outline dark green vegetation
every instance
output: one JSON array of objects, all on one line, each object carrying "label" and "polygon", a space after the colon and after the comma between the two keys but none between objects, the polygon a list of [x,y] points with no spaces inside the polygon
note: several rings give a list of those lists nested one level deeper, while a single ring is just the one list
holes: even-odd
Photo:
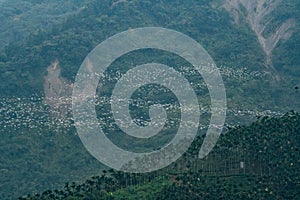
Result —
[{"label": "dark green vegetation", "polygon": [[64,0],[66,1],[58,0],[54,1],[38,0],[30,0],[22,1],[8,0],[0,1],[0,19],[1,23],[0,30],[0,49],[3,50],[5,46],[11,42],[21,40],[40,29],[46,31],[51,29],[55,24],[59,24],[66,20],[69,16],[80,11],[80,10],[84,4],[84,1],[74,0]]},{"label": "dark green vegetation", "polygon": [[100,163],[91,156],[88,153],[82,145],[80,139],[75,134],[74,127],[67,126],[68,122],[62,126],[60,120],[51,118],[48,107],[36,100],[21,99],[18,101],[15,97],[8,100],[1,99],[0,103],[1,107],[0,118],[0,133],[1,137],[0,144],[0,199],[11,199],[21,195],[30,191],[42,191],[48,188],[53,188],[53,186],[63,185],[66,180],[83,180],[95,174],[100,172],[103,167]]},{"label": "dark green vegetation", "polygon": [[[277,47],[274,51],[273,61],[275,65],[280,72],[284,74],[289,74],[293,79],[297,78],[295,76],[299,75],[299,71],[300,59],[299,55],[300,41],[300,27],[298,23],[295,28],[294,33],[289,40],[285,41],[281,41]],[[276,16],[272,22],[272,25],[269,30],[277,24],[282,20],[287,19],[293,15],[298,20],[300,16],[300,12],[293,9],[300,6],[300,2],[296,2],[284,1],[277,8],[272,14],[276,13]],[[283,49],[290,49],[288,52]],[[288,10],[290,12],[285,12]]]},{"label": "dark green vegetation", "polygon": [[[71,118],[64,121],[49,117],[49,107],[44,105],[42,101],[35,99],[44,96],[43,86],[47,66],[57,59],[62,69],[62,76],[73,82],[80,65],[89,52],[98,44],[114,34],[133,28],[148,26],[156,26],[170,28],[186,34],[200,43],[208,52],[221,69],[227,92],[229,111],[228,123],[233,124],[248,120],[241,117],[232,121],[231,117],[239,111],[263,111],[267,109],[285,112],[292,109],[299,110],[300,106],[300,59],[300,33],[298,20],[290,38],[280,42],[273,52],[273,62],[282,77],[281,83],[274,83],[269,75],[264,74],[265,68],[263,52],[254,33],[246,23],[237,24],[233,23],[233,18],[222,6],[223,1],[215,0],[148,0],[138,1],[92,0],[80,1],[76,0],[60,1],[31,0],[21,1],[0,1],[0,122],[0,199],[9,199],[29,193],[34,195],[48,189],[53,192],[45,192],[44,197],[55,195],[54,188],[62,188],[65,182],[82,182],[89,177],[100,174],[104,167],[85,150],[74,129]],[[295,194],[299,187],[299,174],[295,174],[299,168],[299,156],[288,146],[287,139],[299,149],[299,123],[292,123],[293,117],[284,117],[280,119],[273,118],[254,123],[251,127],[243,127],[231,130],[227,137],[219,142],[219,146],[208,159],[210,164],[203,162],[193,165],[194,159],[187,155],[183,159],[164,171],[142,176],[141,180],[135,181],[135,177],[126,179],[130,174],[121,174],[123,178],[113,175],[118,172],[109,172],[104,176],[97,177],[83,185],[71,184],[57,196],[67,195],[70,199],[77,199],[73,196],[84,196],[88,199],[94,196],[111,198],[111,191],[115,198],[129,196],[149,199],[142,190],[151,191],[148,195],[168,199],[165,195],[173,194],[183,198],[189,190],[202,197],[213,198],[210,194],[223,195],[232,195],[232,199],[242,198],[245,193],[258,194],[249,198],[261,198],[271,192],[276,197],[286,199]],[[270,14],[274,17],[265,31],[266,36],[288,17],[300,18],[300,6],[298,1],[286,0],[281,3],[275,11]],[[237,170],[239,162],[234,164],[234,170],[228,170],[220,156],[224,159],[228,158],[238,160],[251,157],[245,172]],[[146,61],[146,57],[140,56],[135,60],[129,56],[127,60],[122,60],[123,64],[136,64]],[[165,64],[179,65],[168,57]],[[235,134],[245,135],[245,139],[240,141]],[[117,143],[124,147],[129,144],[123,140]],[[247,68],[247,74],[238,72],[243,68]],[[298,158],[293,162],[294,168],[289,163],[294,157]],[[237,155],[243,148],[243,158]],[[265,138],[263,130],[268,133]],[[114,139],[119,140],[118,134]],[[166,142],[170,138],[163,138]],[[102,189],[93,189],[98,186]],[[216,168],[225,169],[220,171]]]},{"label": "dark green vegetation", "polygon": [[[202,44],[218,65],[237,69],[245,67],[251,70],[265,71],[264,54],[254,33],[246,23],[234,24],[231,15],[222,7],[222,1],[135,1],[117,2],[105,0],[100,3],[96,1],[76,2],[68,1],[54,11],[63,13],[65,9],[74,10],[74,6],[82,8],[72,15],[61,21],[57,20],[50,29],[28,26],[23,32],[30,32],[29,36],[11,43],[0,54],[0,86],[1,96],[10,96],[16,94],[26,96],[36,93],[43,95],[43,77],[46,73],[46,69],[54,60],[58,59],[62,69],[62,75],[73,82],[77,71],[85,56],[100,42],[115,34],[132,28],[148,26],[156,26],[174,29],[186,34]],[[287,99],[292,99],[294,103],[299,96],[292,90],[295,84],[299,84],[299,41],[299,26],[297,23],[291,38],[286,41],[282,41],[274,51],[273,59],[275,66],[281,73],[283,81],[277,85],[270,85],[268,81],[252,80],[245,82],[228,80],[228,98],[235,96],[234,103],[238,104],[249,101],[249,97],[258,101],[260,105],[269,109],[276,107],[285,109],[292,106]],[[271,31],[285,19],[291,16],[299,19],[299,4],[292,1],[284,1],[277,11],[271,14],[275,16],[265,34]],[[33,4],[29,2],[16,6],[11,1],[10,7],[16,9],[26,8]],[[34,24],[40,13],[33,12],[32,19],[27,19]],[[15,11],[6,11],[11,18],[16,17]],[[17,22],[9,22],[8,25],[13,25]],[[248,102],[248,105],[252,106],[254,102]],[[239,91],[234,90],[239,85]],[[270,80],[269,77],[262,80]],[[298,108],[294,105],[293,109]]]},{"label": "dark green vegetation", "polygon": [[[263,67],[263,56],[255,37],[248,27],[236,27],[231,21],[229,14],[223,8],[213,9],[208,1],[199,1],[196,3],[192,1],[185,2],[177,1],[159,1],[155,2],[149,1],[131,1],[128,3],[121,3],[115,4],[111,1],[105,0],[100,3],[96,1],[90,3],[79,13],[67,19],[64,23],[57,25],[49,31],[42,31],[34,32],[24,41],[12,43],[5,48],[5,52],[2,56],[5,62],[1,64],[1,80],[7,80],[0,83],[0,88],[3,95],[10,95],[17,91],[19,94],[28,95],[39,92],[42,93],[42,82],[46,67],[50,65],[55,59],[59,59],[62,69],[62,75],[73,81],[80,64],[87,54],[99,43],[109,37],[119,32],[132,28],[148,26],[158,26],[175,29],[184,33],[190,36],[204,45],[215,60],[219,64],[231,66],[242,66],[246,65],[252,68],[258,68]],[[234,54],[237,59],[230,58],[230,54]],[[223,39],[228,37],[228,41]]]},{"label": "dark green vegetation", "polygon": [[[290,112],[278,118],[263,117],[249,126],[233,127],[224,135],[220,139],[216,147],[206,160],[198,160],[196,157],[202,139],[198,138],[191,147],[189,151],[179,160],[167,168],[159,171],[146,174],[132,174],[113,171],[115,170],[103,171],[101,176],[95,176],[81,184],[71,183],[66,183],[63,190],[49,190],[39,194],[32,194],[20,199],[120,199],[214,199],[300,199],[300,193],[300,116],[298,113]],[[244,162],[244,169],[239,165]]]}]

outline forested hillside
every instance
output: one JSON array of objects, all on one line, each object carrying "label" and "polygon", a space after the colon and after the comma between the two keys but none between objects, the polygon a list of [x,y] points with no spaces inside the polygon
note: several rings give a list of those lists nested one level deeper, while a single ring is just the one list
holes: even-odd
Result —
[{"label": "forested hillside", "polygon": [[[226,2],[212,1],[189,1],[185,2],[177,1],[165,1],[149,2],[125,1],[115,2],[106,0],[101,3],[90,1],[72,16],[68,17],[60,23],[54,23],[53,27],[48,29],[25,29],[31,33],[26,39],[10,43],[0,57],[1,83],[1,96],[10,96],[16,94],[24,96],[29,96],[34,93],[43,96],[43,82],[47,67],[57,59],[62,69],[62,76],[73,81],[80,65],[87,54],[100,42],[113,35],[127,29],[148,26],[156,26],[174,29],[184,33],[196,40],[207,50],[219,67],[223,66],[230,69],[239,69],[244,67],[251,71],[267,72],[269,79],[273,72],[266,67],[265,54],[254,31],[250,27],[245,18],[241,17],[239,24],[234,21],[234,15],[225,8]],[[291,28],[289,37],[284,36],[274,48],[272,56],[274,67],[279,73],[283,82],[276,85],[271,85],[258,79],[245,83],[237,83],[243,87],[241,93],[235,91],[238,98],[250,94],[246,91],[255,89],[267,95],[258,95],[255,99],[271,103],[268,108],[276,106],[280,103],[286,102],[286,98],[296,99],[293,87],[298,85],[299,63],[298,55],[299,49],[298,41],[299,35],[299,26],[297,23]],[[275,32],[278,27],[287,19],[296,20],[299,16],[299,4],[292,1],[283,1],[265,18],[268,22],[264,34],[268,35]],[[230,87],[236,83],[229,81],[228,91],[229,97],[231,92]],[[276,95],[278,99],[271,99]],[[61,6],[67,8],[73,6]],[[7,26],[6,30],[11,30]],[[285,107],[290,105],[278,106]]]},{"label": "forested hillside", "polygon": [[112,170],[107,171],[103,171],[101,175],[92,177],[83,183],[74,182],[66,183],[63,189],[50,190],[37,194],[32,193],[19,199],[115,199],[178,199],[182,200],[187,199],[300,199],[300,174],[299,170],[300,164],[300,116],[298,113],[290,112],[279,118],[264,117],[249,126],[235,127],[230,128],[226,135],[222,136],[213,152],[204,160],[199,160],[196,156],[202,141],[201,137],[197,139],[185,156],[167,168],[159,171],[145,174],[132,174],[120,172]]},{"label": "forested hillside", "polygon": [[0,31],[0,49],[3,50],[5,46],[12,42],[20,41],[24,39],[31,34],[39,30],[47,31],[51,30],[54,25],[60,24],[66,20],[69,16],[81,11],[86,1],[71,0],[63,1],[56,1],[34,0],[19,1],[11,0],[4,0],[0,2],[0,18],[1,22]]},{"label": "forested hillside", "polygon": [[[62,1],[28,0],[24,1],[0,0],[0,170],[0,199],[12,199],[29,193],[37,199],[42,197],[49,198],[90,199],[98,197],[121,199],[123,197],[143,199],[173,199],[171,193],[184,200],[189,190],[195,198],[228,198],[232,195],[232,199],[245,198],[271,198],[287,199],[299,195],[299,167],[299,114],[293,113],[280,117],[290,110],[300,111],[300,23],[300,2],[292,0],[255,0],[251,1],[239,0],[123,0],[72,0]],[[232,127],[219,142],[217,147],[206,161],[195,161],[192,149],[179,161],[163,171],[142,175],[125,174],[109,170],[89,154],[80,141],[75,128],[70,107],[72,88],[77,72],[84,59],[99,43],[116,34],[130,29],[151,26],[169,28],[183,33],[192,38],[205,48],[219,68],[225,85],[228,104],[226,126]],[[131,67],[148,62],[160,61],[175,68],[181,66],[181,60],[169,54],[150,50],[148,51],[134,52],[115,62],[115,66],[124,67],[119,70],[123,73]],[[203,103],[203,116],[199,129],[199,134],[206,130],[211,113],[208,89],[201,78],[190,75],[195,88],[199,85],[199,102]],[[118,133],[110,139],[122,147],[128,147],[130,143],[122,138],[120,129],[110,129],[111,133]],[[110,109],[109,100],[97,107],[100,118],[106,118],[103,109]],[[169,140],[177,126],[169,128],[167,136],[161,137],[158,146]],[[100,94],[110,95],[117,78],[114,78]],[[175,101],[172,95],[158,93],[163,102],[168,98]],[[239,167],[241,158],[246,166],[242,171]],[[193,145],[197,149],[202,142],[201,138]],[[239,126],[253,123],[258,117],[262,117],[249,127]],[[153,191],[148,197],[142,190]],[[229,167],[230,161],[225,161],[221,158],[237,162]],[[138,150],[145,150],[141,144]],[[54,99],[54,104],[46,99]],[[83,181],[93,176],[93,180]],[[137,93],[137,97],[146,93]],[[118,72],[111,72],[110,77]],[[71,182],[63,189],[66,182]],[[138,117],[136,112],[132,112],[134,116]],[[60,110],[61,104],[64,110]]]},{"label": "forested hillside", "polygon": [[[73,80],[80,65],[87,54],[99,43],[109,37],[121,31],[133,28],[148,26],[159,26],[174,29],[182,32],[192,37],[203,45],[207,49],[214,59],[219,65],[236,66],[245,66],[256,69],[263,67],[263,54],[254,35],[246,25],[242,27],[236,27],[231,21],[230,14],[220,7],[219,9],[213,9],[210,2],[204,1],[199,2],[161,1],[151,3],[146,1],[140,2],[134,1],[114,3],[107,0],[100,3],[98,1],[92,2],[88,5],[82,11],[67,19],[64,23],[57,25],[49,31],[45,31],[33,32],[26,40],[19,43],[12,43],[7,47],[3,56],[7,59],[2,65],[1,69],[8,73],[2,73],[2,79],[8,80],[2,82],[1,86],[3,93],[9,95],[17,91],[19,94],[28,95],[38,92],[42,93],[42,87],[43,75],[46,69],[55,59],[59,59],[62,69],[62,75],[68,79]],[[232,59],[231,53],[237,59]],[[224,41],[223,38],[229,38]],[[37,79],[34,77],[41,77]]]}]

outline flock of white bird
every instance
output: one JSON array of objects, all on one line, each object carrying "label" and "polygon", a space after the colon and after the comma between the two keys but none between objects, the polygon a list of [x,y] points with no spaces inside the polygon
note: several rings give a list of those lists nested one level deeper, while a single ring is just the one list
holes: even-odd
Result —
[{"label": "flock of white bird", "polygon": [[[42,133],[45,127],[53,129],[62,130],[61,128],[70,128],[73,124],[71,117],[62,118],[53,116],[53,112],[51,112],[51,108],[43,103],[45,102],[43,98],[36,95],[31,96],[33,97],[27,98],[13,97],[0,99],[0,131],[4,132],[21,131],[29,128],[34,129],[39,133]],[[220,67],[220,69],[222,76],[232,79],[247,80],[253,79],[264,76],[264,72],[250,71],[245,68],[234,69],[226,67]],[[280,115],[283,113],[274,112],[270,110],[262,111],[251,110],[235,109],[227,110],[228,115],[237,117],[248,116],[252,117],[270,115]],[[111,103],[109,98],[102,97],[97,99],[97,103],[94,105],[107,104]],[[210,113],[210,106],[201,107],[200,105],[200,114]],[[168,109],[172,109],[179,110],[180,108],[173,104],[170,104]],[[101,116],[104,117],[112,117],[111,113],[107,113]],[[188,69],[190,74],[191,73],[190,69],[182,67],[180,70],[183,72]],[[199,87],[203,88],[206,84],[202,81],[204,83],[199,83]],[[64,99],[61,101],[71,102],[71,99]],[[200,126],[200,129],[204,129],[207,125]],[[176,123],[175,121],[168,123],[171,125]],[[89,123],[88,119],[83,122]],[[194,124],[191,126],[198,126],[198,124]],[[146,102],[141,102],[142,106]],[[72,109],[70,105],[68,109]]]}]

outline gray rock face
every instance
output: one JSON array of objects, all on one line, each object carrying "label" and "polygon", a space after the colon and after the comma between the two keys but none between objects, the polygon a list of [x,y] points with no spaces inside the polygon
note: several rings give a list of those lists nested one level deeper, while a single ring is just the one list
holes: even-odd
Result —
[{"label": "gray rock face", "polygon": [[55,60],[47,69],[47,76],[45,76],[44,89],[45,96],[44,100],[46,104],[50,106],[52,112],[55,117],[65,118],[70,110],[71,106],[71,96],[72,92],[73,84],[68,82],[67,80],[61,77],[61,71],[58,60]]},{"label": "gray rock face", "polygon": [[295,19],[291,18],[284,21],[277,27],[274,32],[267,36],[264,36],[264,32],[267,27],[273,18],[270,15],[278,5],[282,1],[280,0],[226,0],[225,1],[224,7],[231,13],[234,18],[235,23],[240,23],[242,17],[246,20],[249,25],[256,35],[260,44],[262,48],[265,53],[265,65],[269,71],[277,81],[280,80],[279,74],[274,67],[272,63],[272,52],[280,40],[285,40],[291,37],[293,32],[292,28],[295,27]]}]

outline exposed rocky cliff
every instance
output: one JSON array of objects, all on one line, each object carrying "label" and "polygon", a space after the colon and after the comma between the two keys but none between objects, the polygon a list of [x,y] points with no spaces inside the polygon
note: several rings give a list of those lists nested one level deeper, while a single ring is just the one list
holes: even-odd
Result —
[{"label": "exposed rocky cliff", "polygon": [[69,82],[61,76],[61,71],[58,60],[55,60],[47,69],[47,76],[45,76],[44,89],[45,96],[44,100],[46,104],[50,106],[53,116],[63,118],[65,118],[71,106],[71,96],[72,92],[73,84]]},{"label": "exposed rocky cliff", "polygon": [[234,19],[235,23],[239,24],[244,18],[246,21],[257,36],[259,42],[265,54],[265,65],[270,73],[273,75],[276,80],[281,79],[279,75],[272,63],[272,52],[280,40],[285,40],[289,38],[292,34],[295,23],[295,19],[291,18],[284,21],[275,29],[273,33],[269,34],[268,36],[264,36],[264,32],[269,24],[273,19],[271,15],[270,15],[279,4],[282,0],[225,0],[224,7],[230,12]]}]

